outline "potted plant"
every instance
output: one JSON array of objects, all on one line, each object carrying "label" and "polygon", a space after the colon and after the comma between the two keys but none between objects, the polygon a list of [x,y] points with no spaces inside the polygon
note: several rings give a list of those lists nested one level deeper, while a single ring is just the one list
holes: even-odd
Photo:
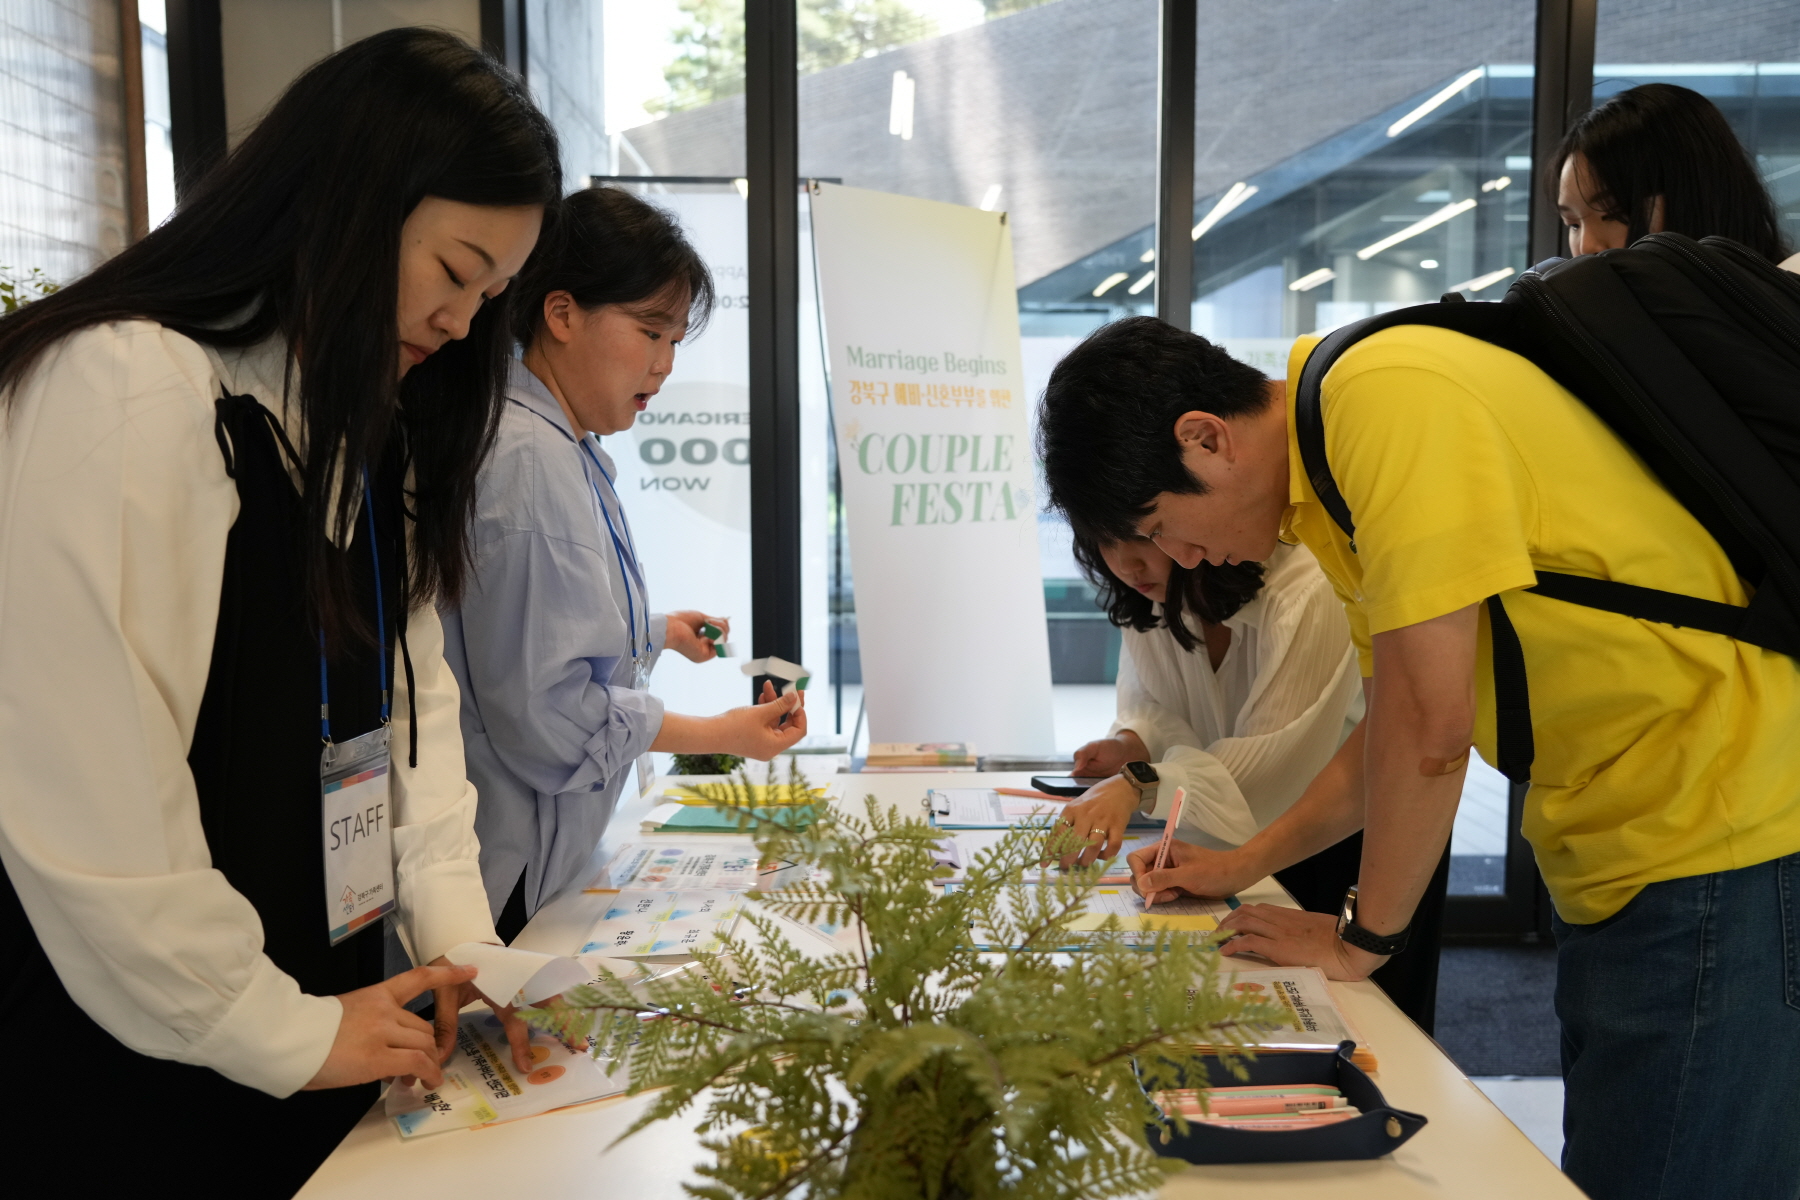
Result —
[{"label": "potted plant", "polygon": [[[937,829],[884,811],[871,795],[865,819],[818,803],[811,822],[795,829],[741,815],[765,858],[810,865],[811,881],[757,897],[764,911],[745,915],[756,936],[732,938],[719,956],[701,956],[701,969],[648,985],[609,973],[527,1018],[569,1040],[593,1036],[597,1053],[629,1053],[631,1093],[663,1089],[624,1136],[703,1104],[698,1130],[712,1159],[695,1168],[708,1182],[687,1189],[699,1197],[927,1198],[1092,1198],[1138,1194],[1156,1187],[1172,1167],[1144,1144],[1146,1123],[1161,1119],[1146,1092],[1176,1086],[1207,1050],[1231,1052],[1266,1009],[1220,989],[1218,953],[1209,936],[1163,932],[1148,946],[1129,945],[1112,919],[1093,936],[1070,933],[1101,866],[1029,880],[1046,854],[1044,830],[1018,829],[978,856],[956,888],[942,889]],[[835,954],[803,953],[788,936],[795,923],[815,926],[836,939]]]},{"label": "potted plant", "polygon": [[691,754],[677,753],[672,756],[672,774],[679,776],[716,775],[730,775],[745,762],[741,756],[726,754]]}]

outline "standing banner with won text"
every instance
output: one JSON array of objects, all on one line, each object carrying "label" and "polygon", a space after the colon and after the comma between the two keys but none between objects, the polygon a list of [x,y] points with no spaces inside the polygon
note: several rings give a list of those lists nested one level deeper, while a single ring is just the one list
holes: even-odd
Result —
[{"label": "standing banner with won text", "polygon": [[[618,468],[617,488],[631,523],[654,612],[689,609],[731,619],[731,642],[744,654],[752,643],[750,596],[747,263],[744,200],[735,194],[654,194],[645,199],[673,213],[712,273],[718,301],[706,330],[678,348],[672,374],[629,431],[603,439]],[[649,687],[674,712],[708,714],[743,704],[748,687],[736,660],[695,664],[672,652],[660,657]]]},{"label": "standing banner with won text", "polygon": [[848,523],[865,699],[872,741],[967,741],[983,752],[1049,753],[1054,747],[1049,654],[1038,547],[1033,451],[1023,384],[1011,240],[1005,214],[830,184],[816,184],[811,211],[844,504]]}]

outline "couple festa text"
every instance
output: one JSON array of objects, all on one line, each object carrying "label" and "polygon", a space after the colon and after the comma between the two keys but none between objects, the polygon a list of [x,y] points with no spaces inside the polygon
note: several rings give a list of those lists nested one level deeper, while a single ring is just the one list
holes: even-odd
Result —
[{"label": "couple festa text", "polygon": [[[1011,434],[909,433],[883,434],[870,431],[852,439],[856,466],[863,475],[1004,475],[1014,470],[1016,436]],[[889,525],[946,525],[1017,520],[1029,507],[1029,495],[1005,478],[979,479],[903,480],[894,481]]]}]

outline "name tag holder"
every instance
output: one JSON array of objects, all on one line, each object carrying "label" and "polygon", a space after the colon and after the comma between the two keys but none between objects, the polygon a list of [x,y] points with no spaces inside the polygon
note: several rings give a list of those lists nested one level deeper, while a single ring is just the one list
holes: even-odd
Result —
[{"label": "name tag holder", "polygon": [[390,729],[384,726],[343,743],[328,743],[322,751],[320,765],[325,864],[325,886],[330,944],[337,945],[394,910],[396,905],[390,806]]},{"label": "name tag holder", "polygon": [[330,721],[328,672],[322,630],[320,634],[321,739],[320,780],[327,930],[333,947],[374,924],[396,908],[391,809],[390,696],[386,663],[385,618],[372,495],[366,470],[363,474],[364,502],[374,574],[381,723],[377,729],[341,743],[333,742]]}]

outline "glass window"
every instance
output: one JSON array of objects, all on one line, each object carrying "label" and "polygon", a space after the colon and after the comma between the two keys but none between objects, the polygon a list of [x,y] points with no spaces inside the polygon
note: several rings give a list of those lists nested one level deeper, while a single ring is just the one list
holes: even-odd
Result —
[{"label": "glass window", "polygon": [[[802,174],[860,187],[1006,212],[1013,240],[1026,390],[1037,397],[1056,359],[1098,320],[1039,310],[1025,299],[1039,280],[1141,228],[1153,218],[1156,121],[1156,9],[1151,5],[1059,0],[1048,3],[959,0],[833,4],[804,0],[801,5],[800,160]],[[1074,567],[1061,521],[1046,514],[1039,519],[1059,748],[1066,751],[1104,732],[1112,719],[1118,641]],[[830,716],[846,736],[856,724],[861,688],[853,582],[834,492],[820,510],[827,520],[807,529],[806,595],[828,601],[828,624],[807,619],[809,666],[831,672]],[[804,420],[820,454],[831,455],[822,352],[810,308],[803,316]],[[828,12],[865,14],[860,42],[809,38]],[[803,292],[812,274],[803,264]]]},{"label": "glass window", "polygon": [[598,181],[623,176],[622,185],[676,215],[712,271],[719,302],[708,327],[678,350],[673,373],[630,431],[604,439],[619,471],[618,488],[630,517],[655,611],[692,609],[730,618],[737,659],[696,665],[673,653],[661,657],[650,687],[674,711],[706,715],[746,703],[750,683],[737,669],[752,645],[750,589],[746,232],[742,176],[744,160],[742,8],[707,0],[608,0],[603,9],[603,103],[598,111],[584,104],[582,140],[595,160],[586,170]]},{"label": "glass window", "polygon": [[[1434,10],[1430,37],[1396,42],[1392,10],[1372,0],[1285,0],[1258,6],[1202,5],[1197,44],[1193,328],[1274,377],[1283,375],[1294,337],[1457,291],[1474,300],[1496,299],[1527,262],[1534,5],[1524,0]],[[1021,290],[1022,309],[1042,336],[1063,338],[1062,347],[1105,320],[1154,311],[1154,227],[1147,217],[1108,243],[1065,261]],[[1507,819],[1505,780],[1475,761],[1453,840],[1453,890],[1466,894],[1502,893]],[[1045,341],[1046,370],[1062,350]],[[1154,61],[1143,68],[1153,90]]]},{"label": "glass window", "polygon": [[68,3],[9,4],[0,9],[0,43],[7,51],[0,63],[0,187],[0,267],[9,277],[28,278],[34,270],[61,284],[75,279],[128,244],[129,222],[118,6],[110,0],[72,0]]},{"label": "glass window", "polygon": [[[1395,39],[1391,7],[1369,0],[1286,0],[1258,7],[1209,10],[1224,20],[1202,19],[1198,42],[1193,328],[1274,377],[1282,376],[1295,337],[1456,291],[1473,300],[1496,300],[1528,263],[1534,5],[1527,0],[1433,8],[1430,37]],[[1503,895],[1509,791],[1504,778],[1473,756],[1451,844],[1453,894]],[[1107,263],[1075,264],[1064,294],[1100,285]],[[1102,293],[1116,314],[1131,310],[1131,283]],[[1149,244],[1146,229],[1117,247],[1122,257]],[[1285,88],[1284,63],[1299,74]]]},{"label": "glass window", "polygon": [[1800,240],[1800,6],[1767,4],[1758,0],[1709,0],[1707,4],[1601,0],[1597,9],[1594,102],[1645,82],[1668,82],[1696,90],[1717,104],[1757,162],[1780,212],[1783,231],[1790,245]]},{"label": "glass window", "polygon": [[164,0],[138,0],[142,53],[146,186],[148,228],[156,228],[175,208],[175,178],[170,107],[166,8]]}]

